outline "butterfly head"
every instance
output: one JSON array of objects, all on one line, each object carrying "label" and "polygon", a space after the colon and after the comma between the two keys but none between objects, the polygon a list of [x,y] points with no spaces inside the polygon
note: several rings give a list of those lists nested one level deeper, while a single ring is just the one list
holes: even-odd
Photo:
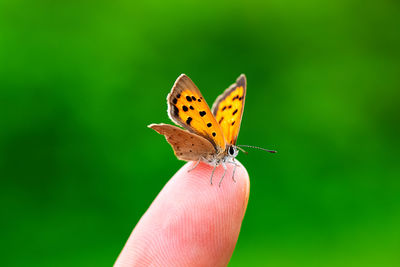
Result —
[{"label": "butterfly head", "polygon": [[227,153],[230,157],[234,158],[238,155],[239,151],[237,147],[234,145],[229,145],[227,148]]}]

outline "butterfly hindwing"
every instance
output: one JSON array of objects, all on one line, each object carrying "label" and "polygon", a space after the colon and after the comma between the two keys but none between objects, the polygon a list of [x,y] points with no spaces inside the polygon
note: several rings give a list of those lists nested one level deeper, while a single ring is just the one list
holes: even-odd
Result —
[{"label": "butterfly hindwing", "polygon": [[212,110],[214,116],[221,127],[225,138],[228,144],[232,144],[235,145],[238,136],[243,112],[245,100],[246,90],[246,78],[244,74],[240,75],[235,84],[231,85],[229,88],[224,91],[224,93],[217,98],[213,105]]},{"label": "butterfly hindwing", "polygon": [[147,127],[154,129],[160,134],[164,135],[167,141],[172,147],[177,158],[181,160],[190,161],[196,161],[200,159],[207,159],[212,158],[212,156],[215,152],[213,145],[206,139],[198,135],[194,134],[175,126],[166,124],[152,124]]},{"label": "butterfly hindwing", "polygon": [[168,113],[170,117],[174,122],[190,131],[191,132],[205,138],[212,143],[217,152],[224,150],[226,144],[224,136],[220,126],[215,119],[199,90],[189,77],[184,74],[182,74],[176,81],[170,93],[167,98],[168,106]]}]

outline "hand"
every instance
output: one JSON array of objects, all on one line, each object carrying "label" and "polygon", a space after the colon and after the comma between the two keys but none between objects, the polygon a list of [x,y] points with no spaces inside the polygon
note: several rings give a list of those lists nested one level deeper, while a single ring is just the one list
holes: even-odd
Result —
[{"label": "hand", "polygon": [[246,170],[239,162],[235,174],[236,183],[232,180],[233,164],[227,164],[227,171],[220,187],[218,185],[219,181],[223,174],[223,167],[219,166],[215,171],[212,186],[209,181],[213,167],[201,162],[196,168],[189,172],[196,162],[189,162],[178,171],[164,187],[135,227],[117,260],[114,266],[226,266],[230,259],[237,241],[242,221],[247,206],[249,194],[249,178]]}]

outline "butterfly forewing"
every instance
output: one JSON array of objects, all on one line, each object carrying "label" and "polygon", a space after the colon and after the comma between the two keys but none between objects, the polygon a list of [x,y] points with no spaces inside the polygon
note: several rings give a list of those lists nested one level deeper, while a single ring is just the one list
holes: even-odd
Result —
[{"label": "butterfly forewing", "polygon": [[241,121],[244,107],[246,91],[246,78],[244,74],[240,75],[235,84],[231,85],[224,93],[217,98],[213,105],[212,110],[214,116],[221,127],[226,141],[227,143],[235,145],[238,137]]},{"label": "butterfly forewing", "polygon": [[220,126],[217,122],[210,110],[207,104],[196,85],[192,82],[190,78],[183,74],[176,80],[176,81],[170,93],[167,98],[168,106],[168,113],[171,119],[176,123],[187,129],[191,132],[205,138],[211,142],[217,152],[224,150],[226,142]]}]

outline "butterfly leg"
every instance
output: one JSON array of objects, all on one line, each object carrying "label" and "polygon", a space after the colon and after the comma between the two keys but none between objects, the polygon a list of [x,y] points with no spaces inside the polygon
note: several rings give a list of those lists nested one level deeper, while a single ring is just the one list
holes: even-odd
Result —
[{"label": "butterfly leg", "polygon": [[232,179],[236,184],[236,181],[234,177],[237,166],[235,163],[234,166],[232,177]]},{"label": "butterfly leg", "polygon": [[224,172],[221,178],[219,183],[219,187],[220,187],[223,179],[226,173],[227,169],[225,162],[222,162],[222,165],[224,169]]},{"label": "butterfly leg", "polygon": [[234,165],[233,173],[232,175],[232,179],[235,183],[236,181],[234,177],[236,170],[237,166],[239,166],[234,160],[233,158],[232,161],[228,162]]},{"label": "butterfly leg", "polygon": [[212,173],[210,179],[210,183],[212,186],[212,180],[214,173],[215,170],[217,166],[214,166],[213,171],[212,169]]},{"label": "butterfly leg", "polygon": [[201,158],[199,158],[199,159],[194,166],[195,167],[193,167],[187,171],[189,172],[195,169],[199,164],[201,160]]}]

